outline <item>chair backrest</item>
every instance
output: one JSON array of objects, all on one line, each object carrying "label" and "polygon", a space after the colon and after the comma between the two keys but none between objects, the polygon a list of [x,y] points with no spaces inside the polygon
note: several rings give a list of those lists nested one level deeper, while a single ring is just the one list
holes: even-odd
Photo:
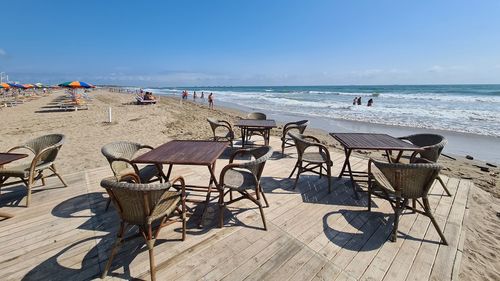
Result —
[{"label": "chair backrest", "polygon": [[285,126],[283,128],[283,132],[286,133],[289,131],[296,131],[301,134],[303,134],[305,130],[309,123],[309,121],[307,120],[299,120],[301,121],[292,122],[285,124]]},{"label": "chair backrest", "polygon": [[267,160],[271,158],[273,153],[273,151],[272,147],[268,146],[263,146],[261,147],[255,148],[248,151],[248,153],[252,155],[254,159],[243,163],[238,163],[241,165],[251,170],[254,175],[256,176],[257,180],[260,180],[261,176]]},{"label": "chair backrest", "polygon": [[116,177],[110,177],[102,180],[101,182],[101,186],[106,189],[112,201],[119,213],[122,220],[128,223],[138,225],[142,225],[148,223],[148,218],[152,215],[156,208],[162,208],[162,206],[171,206],[171,200],[175,200],[180,196],[180,192],[168,191],[172,185],[170,182],[162,183],[154,183],[142,184],[122,181],[118,181]]},{"label": "chair backrest", "polygon": [[266,114],[258,112],[252,112],[247,115],[247,119],[262,120],[266,120],[267,118]]},{"label": "chair backrest", "polygon": [[443,149],[447,142],[447,141],[443,136],[435,134],[416,134],[405,137],[405,139],[409,140],[411,143],[420,147],[426,147],[425,151],[420,152],[420,157],[428,160],[434,162],[436,162],[440,156]]},{"label": "chair backrest", "polygon": [[293,132],[289,132],[288,135],[294,140],[296,149],[297,149],[298,158],[301,159],[304,152],[307,148],[308,147],[315,144],[315,143],[304,138],[304,135],[299,133]]},{"label": "chair backrest", "polygon": [[104,145],[101,150],[102,154],[106,157],[115,176],[119,175],[123,171],[131,167],[130,163],[120,160],[124,159],[129,161],[133,159],[134,155],[140,150],[142,145],[138,143],[131,142],[125,141],[117,141]]},{"label": "chair backrest", "polygon": [[400,191],[403,198],[418,198],[427,195],[433,183],[442,167],[438,164],[423,160],[419,163],[404,164],[402,163],[390,163],[374,161],[372,160],[374,165],[378,168],[396,191],[396,192]]},{"label": "chair backrest", "polygon": [[49,163],[55,161],[59,151],[65,140],[65,136],[62,134],[50,134],[48,135],[41,136],[31,140],[27,141],[24,145],[30,148],[35,154],[35,159],[37,156],[39,160],[38,163]]}]

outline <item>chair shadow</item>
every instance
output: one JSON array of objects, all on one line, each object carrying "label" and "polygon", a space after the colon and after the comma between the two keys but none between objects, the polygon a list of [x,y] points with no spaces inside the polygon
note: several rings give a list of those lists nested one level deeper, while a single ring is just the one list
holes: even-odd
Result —
[{"label": "chair shadow", "polygon": [[[353,251],[369,251],[377,249],[387,242],[393,225],[393,216],[391,215],[379,212],[369,212],[366,210],[350,210],[342,209],[338,211],[328,213],[323,216],[323,225],[324,233],[330,241],[341,248],[347,249]],[[348,232],[340,228],[339,224],[329,224],[328,220],[330,216],[336,215],[337,214],[341,214],[346,221],[356,230],[352,232]],[[377,237],[372,237],[379,227],[383,228],[380,235],[385,235],[378,240]]]},{"label": "chair shadow", "polygon": [[[110,249],[115,241],[119,223],[119,218],[117,213],[111,207],[107,212],[105,209],[107,198],[101,191],[76,196],[65,201],[59,204],[52,209],[52,215],[57,217],[69,219],[74,218],[89,218],[76,228],[78,229],[99,232],[105,232],[105,235],[96,235],[74,242],[39,264],[27,273],[22,280],[42,280],[54,278],[61,280],[71,279],[77,276],[81,279],[90,279],[97,278],[101,273],[103,267],[103,263],[107,261]],[[120,249],[127,249],[118,252],[114,260],[108,275],[129,280],[133,279],[130,275],[129,265],[139,254],[148,250],[142,237],[137,237],[137,227],[130,227],[125,236],[133,238],[123,243]],[[91,248],[85,255],[77,268],[72,268],[64,265],[59,261],[67,253],[80,246],[86,243],[94,244]],[[178,239],[157,239],[156,246],[162,243],[180,241],[180,234]],[[124,273],[117,273],[113,272],[118,268],[123,268]]]}]

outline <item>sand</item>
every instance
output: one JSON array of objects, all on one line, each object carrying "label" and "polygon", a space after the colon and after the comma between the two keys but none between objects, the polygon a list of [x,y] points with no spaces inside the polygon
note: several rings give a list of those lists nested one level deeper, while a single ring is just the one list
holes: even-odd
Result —
[{"label": "sand", "polygon": [[[10,108],[0,108],[0,130],[2,134],[0,141],[0,151],[7,151],[10,147],[20,144],[25,140],[48,133],[64,133],[67,138],[57,161],[58,168],[63,174],[108,165],[105,159],[100,152],[100,148],[107,143],[119,140],[127,140],[157,146],[171,139],[210,139],[212,133],[206,121],[207,117],[224,119],[233,123],[245,113],[217,107],[211,111],[205,103],[195,103],[185,100],[182,105],[179,99],[162,97],[158,105],[134,105],[132,95],[110,92],[99,88],[90,94],[93,99],[88,110],[62,112],[56,111],[56,98],[64,95],[62,91],[55,92],[52,96],[44,97]],[[442,156],[440,161],[445,167],[444,174],[454,177],[471,178],[477,186],[470,192],[469,203],[469,215],[466,221],[466,238],[460,276],[465,280],[498,280],[500,276],[500,231],[498,227],[500,220],[500,193],[499,168],[490,167],[488,172],[481,171],[477,166],[486,166],[483,162],[472,161],[459,157],[453,160]],[[316,136],[325,144],[340,150],[339,145],[326,132],[307,128],[307,132]],[[361,151],[356,156],[381,158],[380,153],[366,153]],[[112,108],[112,123],[107,123],[109,106]],[[272,131],[273,135],[281,135],[281,125]]]}]

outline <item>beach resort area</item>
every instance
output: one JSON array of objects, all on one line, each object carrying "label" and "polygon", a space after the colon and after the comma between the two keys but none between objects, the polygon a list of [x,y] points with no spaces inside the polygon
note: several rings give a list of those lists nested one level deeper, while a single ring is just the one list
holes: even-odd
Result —
[{"label": "beach resort area", "polygon": [[121,1],[43,2],[25,0],[4,2],[5,11],[23,11],[22,22],[19,13],[3,13],[0,24],[18,35],[0,43],[0,280],[342,280],[391,281],[500,280],[500,69],[499,50],[500,6],[496,1],[449,1],[409,3],[378,1],[254,1],[246,3],[229,1],[143,2]]}]

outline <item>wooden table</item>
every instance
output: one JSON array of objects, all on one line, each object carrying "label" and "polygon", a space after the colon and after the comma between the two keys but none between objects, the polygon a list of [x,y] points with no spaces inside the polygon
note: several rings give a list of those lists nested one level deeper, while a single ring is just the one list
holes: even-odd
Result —
[{"label": "wooden table", "polygon": [[[14,161],[28,157],[28,154],[10,153],[0,153],[0,169],[2,169],[4,165]],[[6,213],[0,211],[0,217],[6,218],[10,218],[14,216],[13,215]]]},{"label": "wooden table", "polygon": [[217,179],[214,172],[215,170],[216,161],[228,146],[229,142],[206,141],[198,140],[173,140],[158,147],[132,160],[133,163],[142,164],[164,164],[169,165],[167,175],[164,175],[165,180],[168,181],[170,177],[172,169],[174,165],[189,165],[206,166],[210,174],[210,180],[208,186],[186,185],[186,190],[201,192],[206,192],[206,199],[202,201],[190,199],[188,201],[197,203],[204,202],[203,214],[209,202],[213,184],[217,185]]},{"label": "wooden table", "polygon": [[245,146],[246,136],[249,129],[263,130],[264,132],[264,137],[265,145],[269,145],[270,130],[273,128],[276,128],[276,124],[275,120],[267,119],[267,120],[245,119],[240,119],[235,125],[236,127],[240,127],[241,129],[242,141],[242,147],[244,147]]},{"label": "wooden table", "polygon": [[[354,177],[365,177],[369,174],[363,171],[353,171],[351,168],[349,159],[351,154],[354,149],[367,150],[385,150],[389,162],[394,162],[391,157],[392,151],[398,151],[398,154],[395,159],[395,162],[399,162],[402,155],[403,151],[422,151],[423,149],[419,147],[394,137],[384,134],[362,133],[329,133],[334,138],[344,147],[345,159],[342,169],[338,177],[340,178],[345,175],[350,177],[352,186],[355,193],[356,198],[360,198],[359,197],[356,191]],[[356,180],[360,182],[364,180]]]}]

